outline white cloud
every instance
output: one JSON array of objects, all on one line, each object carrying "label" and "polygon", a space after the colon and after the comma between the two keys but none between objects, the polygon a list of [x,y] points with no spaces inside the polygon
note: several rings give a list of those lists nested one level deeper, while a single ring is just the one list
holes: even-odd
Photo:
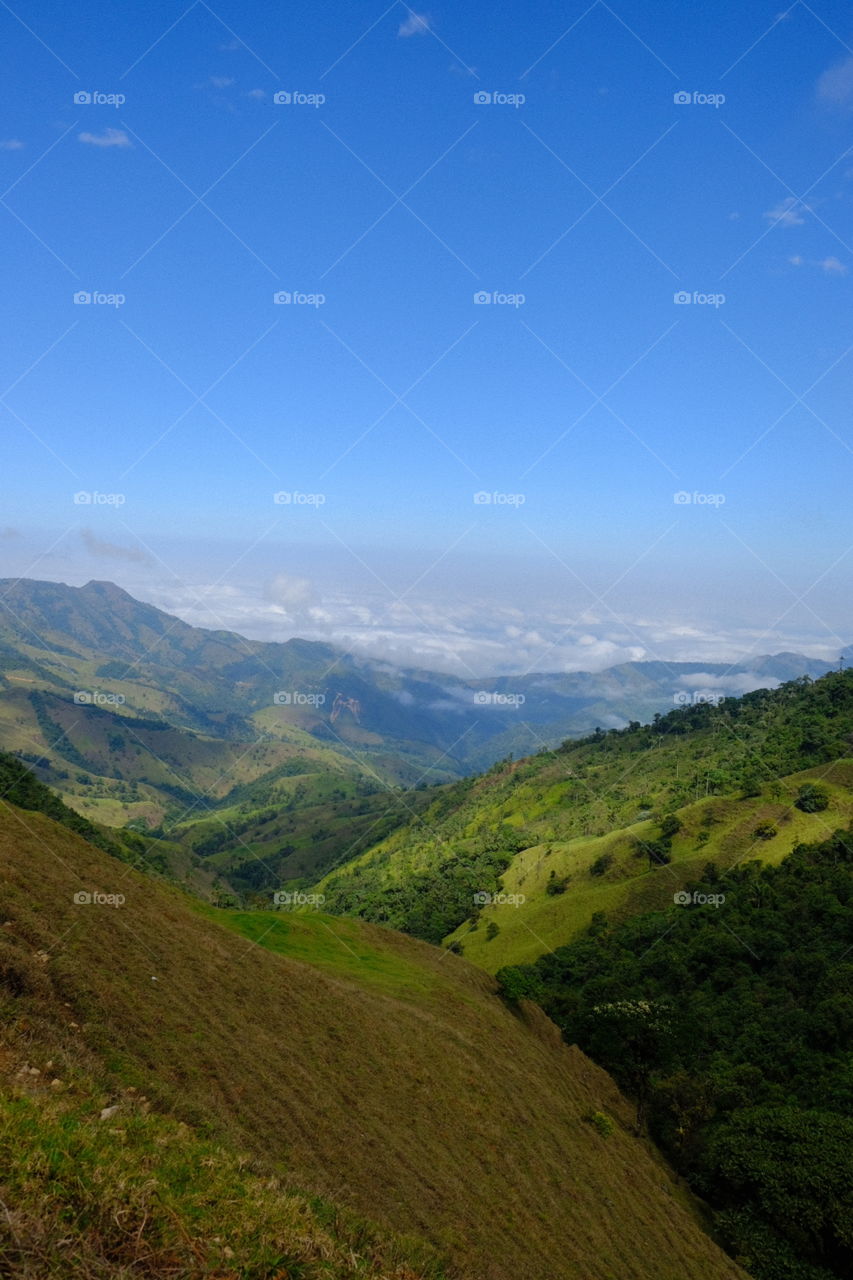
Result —
[{"label": "white cloud", "polygon": [[11,151],[17,151],[23,149],[25,145],[23,141],[15,138],[0,141],[0,150]]},{"label": "white cloud", "polygon": [[222,89],[233,86],[236,82],[232,77],[224,76],[211,76],[209,82],[211,86],[218,89]]},{"label": "white cloud", "polygon": [[820,100],[829,105],[840,107],[853,107],[853,57],[849,57],[825,71],[819,78],[817,84],[817,95]]},{"label": "white cloud", "polygon": [[430,31],[430,19],[428,15],[417,13],[409,9],[407,17],[398,29],[398,36],[404,38],[426,34]]},{"label": "white cloud", "polygon": [[822,270],[825,274],[838,275],[846,275],[849,268],[836,257],[829,256],[821,260],[808,260],[799,255],[793,255],[788,258],[789,264],[795,267],[812,267]]},{"label": "white cloud", "polygon": [[247,96],[252,99],[257,101],[264,100],[267,96],[266,91],[260,88],[256,88],[248,91]]},{"label": "white cloud", "polygon": [[786,197],[774,208],[765,213],[764,217],[776,224],[788,227],[801,226],[805,220],[802,216],[800,210],[803,207],[795,197]]},{"label": "white cloud", "polygon": [[95,134],[88,132],[82,132],[77,136],[80,142],[102,148],[109,148],[113,147],[128,148],[132,146],[131,140],[125,131],[112,128],[107,128],[103,134]]},{"label": "white cloud", "polygon": [[315,593],[313,585],[307,578],[282,572],[277,575],[268,585],[266,589],[267,598],[275,605],[279,606],[289,613],[301,611],[315,600]]}]

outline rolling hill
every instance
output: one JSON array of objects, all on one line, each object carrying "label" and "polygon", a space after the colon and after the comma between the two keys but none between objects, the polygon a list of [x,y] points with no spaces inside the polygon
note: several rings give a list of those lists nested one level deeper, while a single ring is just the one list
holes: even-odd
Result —
[{"label": "rolling hill", "polygon": [[[665,903],[711,860],[723,869],[750,857],[779,862],[799,841],[817,840],[853,816],[853,673],[846,670],[721,702],[679,708],[647,725],[598,734],[524,760],[503,762],[478,779],[467,779],[442,790],[423,814],[321,881],[328,908],[392,925],[436,943],[444,941],[493,973],[504,964],[529,961],[576,936],[599,911],[618,919]],[[825,794],[823,808],[798,808],[800,788],[817,785]]]},{"label": "rolling hill", "polygon": [[0,1271],[31,1280],[78,1277],[117,1280],[133,1275],[258,1280],[355,1276],[407,1280],[735,1280],[743,1274],[703,1231],[698,1210],[653,1151],[633,1133],[632,1114],[608,1076],[561,1038],[535,1006],[506,1007],[489,976],[455,956],[363,922],[313,914],[220,912],[136,871],[41,811],[0,803],[0,1026]]}]

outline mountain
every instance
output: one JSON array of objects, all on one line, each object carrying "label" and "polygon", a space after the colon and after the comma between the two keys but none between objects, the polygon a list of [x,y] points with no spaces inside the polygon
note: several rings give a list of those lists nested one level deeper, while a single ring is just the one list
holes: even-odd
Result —
[{"label": "mountain", "polygon": [[[443,940],[492,973],[503,965],[529,961],[577,936],[599,911],[617,919],[667,903],[712,859],[723,869],[750,857],[779,862],[798,842],[816,840],[853,817],[853,672],[847,670],[729,699],[677,708],[649,725],[598,733],[519,761],[502,762],[483,775],[442,788],[424,812],[325,878],[316,888],[325,893],[328,908],[397,927],[438,944]],[[817,786],[821,805],[800,803],[801,790]]]},{"label": "mountain", "polygon": [[151,837],[149,856],[175,862],[166,840],[207,861],[209,882],[221,876],[239,896],[270,892],[288,882],[303,888],[419,816],[433,800],[421,788],[456,778],[511,752],[555,744],[599,724],[621,724],[629,715],[647,721],[662,708],[719,696],[719,689],[777,681],[783,675],[826,667],[791,653],[756,659],[751,667],[698,664],[631,663],[597,673],[540,674],[469,681],[372,662],[314,642],[260,643],[229,632],[195,628],[103,581],[76,588],[49,582],[9,580],[0,584],[0,747],[18,755],[73,808],[92,822],[115,828],[128,825]]},{"label": "mountain", "polygon": [[0,581],[0,688],[6,691],[47,690],[66,697],[76,694],[102,709],[162,718],[178,728],[246,742],[259,734],[291,741],[296,731],[369,767],[386,782],[438,781],[486,767],[501,756],[555,745],[564,738],[651,717],[678,704],[806,674],[815,677],[831,669],[827,663],[793,654],[762,656],[737,664],[639,662],[622,664],[598,673],[538,673],[467,680],[420,670],[400,669],[310,641],[257,642],[234,633],[193,627],[133,597],[110,582],[91,582],[81,588],[25,579]]},{"label": "mountain", "polygon": [[495,981],[457,957],[365,922],[308,914],[218,911],[130,868],[42,811],[0,804],[0,1037],[0,1165],[2,1172],[0,1272],[28,1280],[173,1276],[176,1280],[371,1277],[381,1280],[684,1280],[736,1280],[744,1274],[705,1233],[697,1205],[633,1128],[633,1115],[608,1075],[561,1039],[545,1015],[523,1001],[515,1012],[497,997]]}]

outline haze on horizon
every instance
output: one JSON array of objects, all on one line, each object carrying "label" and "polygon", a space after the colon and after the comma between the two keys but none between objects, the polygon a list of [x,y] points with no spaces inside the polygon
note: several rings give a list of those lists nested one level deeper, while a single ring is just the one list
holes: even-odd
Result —
[{"label": "haze on horizon", "polygon": [[395,662],[464,674],[597,669],[634,658],[722,661],[786,648],[833,661],[850,642],[850,465],[853,35],[848,5],[722,4],[703,14],[673,3],[485,5],[430,10],[334,3],[311,15],[259,6],[154,3],[138,14],[87,1],[70,11],[53,1],[0,14],[11,59],[0,148],[11,302],[2,321],[3,500],[0,576],[46,578],[78,585],[103,577],[193,623],[267,639],[307,636]]}]

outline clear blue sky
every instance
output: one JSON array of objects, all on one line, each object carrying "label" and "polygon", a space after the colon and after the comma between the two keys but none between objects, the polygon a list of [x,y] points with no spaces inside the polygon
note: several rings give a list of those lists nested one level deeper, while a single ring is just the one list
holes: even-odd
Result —
[{"label": "clear blue sky", "polygon": [[[853,11],[839,0],[798,3],[592,3],[343,4],[21,3],[0,9],[0,32],[7,55],[0,162],[6,302],[2,323],[2,573],[79,581],[107,576],[200,622],[199,592],[218,618],[258,634],[320,634],[400,656],[418,651],[418,625],[452,656],[456,628],[473,662],[523,666],[578,665],[638,653],[738,655],[770,630],[764,649],[799,644],[828,654],[849,640],[853,229]],[[124,296],[123,305],[73,303],[76,291]],[[78,491],[123,495],[123,504],[74,504]],[[279,292],[325,296],[322,305],[273,303]],[[323,495],[323,504],[272,502],[279,492]],[[523,496],[525,502],[474,503],[476,491]],[[678,292],[725,297],[724,303],[675,304]],[[725,502],[673,502],[678,493],[724,496]],[[475,304],[478,291],[525,300]],[[569,649],[551,647],[561,626],[571,633]],[[99,92],[126,102],[74,102]]]}]

